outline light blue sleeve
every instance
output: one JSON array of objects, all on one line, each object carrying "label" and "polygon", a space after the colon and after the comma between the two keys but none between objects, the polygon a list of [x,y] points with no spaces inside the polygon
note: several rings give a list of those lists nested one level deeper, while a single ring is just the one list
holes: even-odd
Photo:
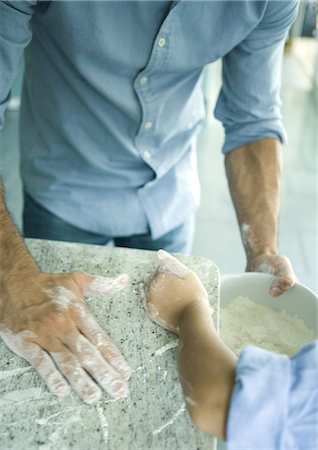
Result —
[{"label": "light blue sleeve", "polygon": [[224,154],[242,145],[267,137],[277,138],[282,142],[286,142],[286,134],[281,120],[280,103],[281,68],[284,45],[288,30],[296,16],[299,1],[293,0],[286,1],[268,1],[266,7],[264,15],[259,23],[240,44],[231,50],[223,59],[222,86],[215,110],[215,115],[223,124],[225,131],[225,140],[223,148]]},{"label": "light blue sleeve", "polygon": [[254,347],[247,347],[241,352],[237,366],[235,384],[231,400],[227,423],[227,445],[229,450],[316,450],[318,446],[318,341],[314,341],[304,347],[295,355],[291,358]]},{"label": "light blue sleeve", "polygon": [[20,60],[24,49],[30,41],[32,36],[30,21],[37,1],[32,1],[8,2],[0,1],[0,68],[1,72],[0,81],[0,130],[3,126],[3,119],[5,109],[10,97],[10,93],[13,81],[17,74]]}]

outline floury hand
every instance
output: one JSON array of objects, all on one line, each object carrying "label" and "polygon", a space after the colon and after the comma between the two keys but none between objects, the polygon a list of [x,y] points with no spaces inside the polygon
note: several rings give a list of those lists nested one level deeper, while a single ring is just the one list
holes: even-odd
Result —
[{"label": "floury hand", "polygon": [[38,372],[52,393],[62,396],[68,393],[70,384],[87,404],[93,404],[101,398],[103,389],[116,399],[128,395],[128,380],[131,373],[129,366],[109,338],[97,323],[83,300],[84,295],[112,295],[127,285],[128,276],[123,274],[115,278],[94,277],[84,273],[76,272],[65,274],[47,274],[37,271],[22,283],[14,283],[6,294],[12,299],[2,307],[0,318],[0,335],[9,348],[14,352],[28,361]]}]

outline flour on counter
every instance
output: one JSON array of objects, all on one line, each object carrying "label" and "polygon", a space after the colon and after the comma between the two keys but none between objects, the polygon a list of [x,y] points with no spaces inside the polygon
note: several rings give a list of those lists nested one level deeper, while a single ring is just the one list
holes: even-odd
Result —
[{"label": "flour on counter", "polygon": [[179,344],[178,340],[174,340],[169,342],[168,343],[157,350],[155,351],[154,356],[160,356],[167,351],[174,348],[178,347],[178,343]]},{"label": "flour on counter", "polygon": [[185,412],[185,404],[183,403],[176,413],[175,413],[171,419],[155,430],[153,431],[153,435],[156,435],[160,433],[166,428],[174,423],[179,416],[184,412]]},{"label": "flour on counter", "polygon": [[241,349],[247,345],[255,345],[268,350],[289,355],[294,355],[301,347],[315,338],[314,332],[307,327],[302,320],[297,317],[289,315],[285,310],[278,312],[272,309],[255,303],[248,298],[238,297],[228,307],[221,309],[220,328],[220,333],[224,342],[238,355]]}]

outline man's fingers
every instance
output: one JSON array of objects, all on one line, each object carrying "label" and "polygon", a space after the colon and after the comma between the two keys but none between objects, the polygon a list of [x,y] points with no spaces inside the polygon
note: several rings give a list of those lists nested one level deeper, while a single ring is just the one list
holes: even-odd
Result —
[{"label": "man's fingers", "polygon": [[81,365],[98,383],[101,387],[113,397],[118,398],[127,396],[128,392],[128,385],[114,369],[103,357],[99,351],[82,335],[79,333],[77,337],[73,336],[69,339],[65,339],[65,343],[74,356],[75,356]]},{"label": "man's fingers", "polygon": [[126,286],[129,280],[129,276],[126,274],[122,274],[114,278],[103,277],[101,276],[93,277],[92,281],[89,282],[84,289],[83,292],[85,296],[92,295],[112,295]]},{"label": "man's fingers", "polygon": [[270,287],[269,292],[273,297],[277,297],[284,293],[287,290],[294,286],[297,280],[295,275],[291,264],[289,260],[286,256],[282,255],[260,255],[248,262],[246,270],[267,273],[276,276]]},{"label": "man's fingers", "polygon": [[64,396],[69,393],[70,389],[68,384],[56,367],[48,354],[37,345],[38,344],[28,343],[25,352],[26,358],[32,365],[43,379],[50,391],[54,394],[60,396]]},{"label": "man's fingers", "polygon": [[85,403],[89,404],[93,404],[100,400],[102,393],[101,389],[95,383],[89,376],[81,366],[79,362],[71,352],[65,347],[64,351],[56,352],[52,352],[51,354],[58,367],[63,374],[68,380],[73,387],[78,393]]},{"label": "man's fingers", "polygon": [[97,323],[96,321],[85,304],[79,304],[80,311],[75,321],[77,326],[80,331],[99,351],[108,362],[115,370],[123,380],[127,380],[130,378],[132,371],[128,364],[120,353],[119,351],[107,335]]},{"label": "man's fingers", "polygon": [[123,380],[129,380],[132,373],[132,369],[131,369],[126,361],[117,348],[106,334],[102,332],[89,334],[89,330],[87,330],[85,334],[87,336],[94,346],[96,346],[100,352],[103,356],[115,370]]},{"label": "man's fingers", "polygon": [[30,338],[29,333],[22,332],[17,335],[19,340],[17,340],[18,345],[8,345],[11,349],[31,363],[43,379],[52,393],[59,395],[65,395],[69,389],[67,382],[61,374],[62,373],[86,403],[91,404],[96,403],[100,398],[102,394],[100,389],[81,367],[79,363],[75,357],[67,348],[63,346],[64,350],[49,353],[58,366],[58,370],[48,354],[37,344],[28,340]]},{"label": "man's fingers", "polygon": [[57,369],[50,357],[39,345],[29,340],[30,338],[34,338],[36,336],[31,332],[26,331],[15,334],[8,330],[6,330],[1,332],[1,336],[9,348],[15,353],[30,363],[36,370],[42,378],[51,392],[59,396],[65,396],[69,391],[69,385],[61,374]]},{"label": "man's fingers", "polygon": [[[91,343],[97,347],[99,351],[108,362],[118,373],[120,378],[124,380],[128,380],[132,372],[129,366],[113,343],[99,326],[84,302],[80,299],[66,303],[62,298],[59,298],[59,304],[66,304],[69,309],[78,328],[82,334],[86,336]],[[93,277],[82,272],[73,272],[72,275],[84,295],[110,295],[126,286],[129,279],[128,274],[122,274],[115,278],[99,277]],[[66,343],[64,338],[60,335],[60,339],[69,346],[69,343]],[[63,288],[67,293],[72,294],[68,289]]]},{"label": "man's fingers", "polygon": [[159,269],[161,271],[165,271],[170,272],[176,276],[180,278],[185,278],[188,273],[189,273],[189,269],[178,260],[171,255],[167,252],[163,250],[159,250],[157,253],[157,256],[160,264]]},{"label": "man's fingers", "polygon": [[274,297],[280,296],[282,294],[287,290],[294,286],[295,282],[295,279],[291,277],[287,276],[278,276],[272,283],[270,289],[270,294]]},{"label": "man's fingers", "polygon": [[15,348],[15,345],[10,345],[11,343],[6,342],[9,348],[29,362],[36,370],[42,378],[51,392],[56,395],[60,396],[64,396],[69,393],[69,385],[61,374],[57,369],[50,357],[38,344],[26,340],[24,343],[20,342],[18,348]]},{"label": "man's fingers", "polygon": [[90,295],[112,295],[126,286],[129,280],[129,276],[124,273],[116,277],[111,277],[95,276],[82,272],[72,272],[71,276],[81,290],[81,295],[87,296]]}]

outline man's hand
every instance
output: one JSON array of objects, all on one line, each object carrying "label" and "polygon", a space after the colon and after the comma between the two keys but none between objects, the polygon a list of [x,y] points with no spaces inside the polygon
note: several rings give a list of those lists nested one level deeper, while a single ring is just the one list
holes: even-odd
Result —
[{"label": "man's hand", "polygon": [[256,271],[274,274],[276,278],[270,289],[270,295],[278,296],[294,285],[296,278],[289,261],[285,256],[279,255],[277,244],[278,218],[279,210],[280,184],[282,165],[282,156],[279,142],[272,138],[264,138],[239,147],[226,155],[225,164],[229,186],[238,221],[247,258],[247,271]]},{"label": "man's hand", "polygon": [[123,274],[116,278],[94,277],[84,273],[76,272],[64,274],[47,274],[35,269],[7,281],[5,288],[1,290],[0,307],[0,336],[11,350],[28,361],[38,372],[53,393],[62,397],[69,391],[68,381],[86,403],[92,404],[98,401],[102,394],[101,388],[117,399],[128,394],[127,382],[131,373],[129,366],[109,338],[97,323],[84,302],[83,295],[112,295],[127,284],[128,276]]},{"label": "man's hand", "polygon": [[159,266],[148,282],[141,286],[144,292],[145,301],[145,305],[149,318],[166,329],[178,333],[180,321],[184,312],[190,308],[199,308],[201,305],[208,306],[208,295],[198,276],[170,254],[160,249],[157,254],[159,261]]},{"label": "man's hand", "polygon": [[246,271],[251,271],[268,273],[273,275],[277,278],[272,282],[270,289],[270,294],[274,297],[281,295],[285,291],[295,285],[296,277],[294,273],[290,262],[288,258],[284,256],[280,255],[272,255],[264,254],[253,258],[250,258],[247,263]]}]

